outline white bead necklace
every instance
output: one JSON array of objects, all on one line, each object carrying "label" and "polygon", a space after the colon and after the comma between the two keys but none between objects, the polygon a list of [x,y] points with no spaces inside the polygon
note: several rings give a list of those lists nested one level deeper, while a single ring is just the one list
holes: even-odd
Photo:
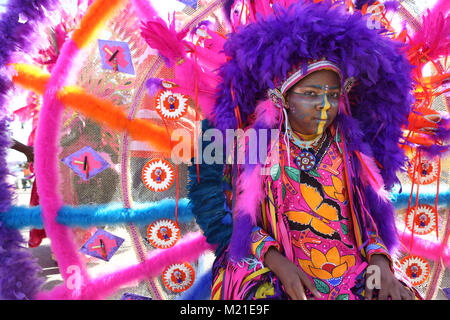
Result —
[{"label": "white bead necklace", "polygon": [[289,121],[286,122],[287,128],[287,133],[288,137],[297,147],[306,149],[310,147],[311,145],[315,143],[322,137],[323,133],[319,135],[315,138],[313,140],[307,141],[301,140],[297,138],[293,133],[292,135],[292,129],[291,129]]}]

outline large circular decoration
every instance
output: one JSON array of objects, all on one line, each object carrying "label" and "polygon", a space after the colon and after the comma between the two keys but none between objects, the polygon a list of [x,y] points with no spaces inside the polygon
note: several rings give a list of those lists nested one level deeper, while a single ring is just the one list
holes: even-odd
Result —
[{"label": "large circular decoration", "polygon": [[423,258],[419,256],[409,255],[400,260],[401,267],[407,276],[413,286],[417,286],[422,284],[428,279],[430,272],[430,266],[428,262]]},{"label": "large circular decoration", "polygon": [[161,159],[153,159],[146,163],[142,171],[142,178],[144,183],[147,188],[153,191],[158,192],[165,191],[169,189],[172,185],[174,181],[174,169],[172,165],[168,161]]},{"label": "large circular decoration", "polygon": [[419,235],[423,235],[428,234],[435,230],[437,226],[436,219],[436,213],[435,209],[431,206],[426,204],[422,204],[418,206],[418,207],[416,212],[414,207],[407,212],[405,216],[405,223],[408,229],[412,232],[414,227],[414,233]]},{"label": "large circular decoration", "polygon": [[162,90],[157,94],[156,101],[156,110],[161,117],[168,120],[176,120],[184,116],[187,111],[188,107],[188,99],[185,95],[178,93],[174,93],[169,90]]},{"label": "large circular decoration", "polygon": [[162,249],[166,249],[172,247],[180,238],[180,230],[173,220],[167,219],[161,219],[163,220],[158,220],[149,225],[147,230],[147,234],[149,241],[154,247]]},{"label": "large circular decoration", "polygon": [[[424,185],[430,184],[437,180],[438,176],[440,173],[438,169],[439,167],[439,163],[437,158],[428,159],[421,157],[419,164],[419,159],[418,154],[411,159],[408,169],[408,173],[410,178],[414,183]],[[420,173],[420,179],[418,178]]]},{"label": "large circular decoration", "polygon": [[182,292],[186,290],[191,287],[194,282],[195,278],[195,272],[193,268],[189,263],[185,262],[186,263],[173,264],[167,267],[163,272],[163,282],[166,287],[170,290],[177,293]]},{"label": "large circular decoration", "polygon": [[301,150],[303,151],[299,154],[295,160],[295,162],[301,171],[306,171],[306,172],[311,170],[315,165],[316,161],[316,157],[310,152],[306,150]]}]

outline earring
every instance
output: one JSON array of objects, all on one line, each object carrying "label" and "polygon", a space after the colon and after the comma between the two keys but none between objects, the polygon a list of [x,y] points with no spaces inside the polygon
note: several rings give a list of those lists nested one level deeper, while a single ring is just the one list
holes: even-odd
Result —
[{"label": "earring", "polygon": [[343,85],[341,90],[341,94],[344,94],[344,92],[348,93],[355,84],[356,80],[354,77],[349,77],[344,81],[344,85]]},{"label": "earring", "polygon": [[274,104],[280,108],[286,108],[287,106],[285,97],[282,94],[278,89],[269,89],[268,92],[268,96],[272,101]]},{"label": "earring", "polygon": [[288,164],[290,164],[290,139],[291,133],[288,118],[286,110],[286,108],[283,108],[283,117],[284,115],[285,128],[284,141],[287,148],[287,152]]}]

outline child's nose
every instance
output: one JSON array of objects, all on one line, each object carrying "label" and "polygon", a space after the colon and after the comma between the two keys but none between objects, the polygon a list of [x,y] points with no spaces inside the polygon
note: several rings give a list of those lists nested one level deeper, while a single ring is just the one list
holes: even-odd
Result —
[{"label": "child's nose", "polygon": [[327,93],[326,91],[323,95],[323,98],[321,102],[317,104],[317,107],[320,109],[318,110],[326,111],[331,108],[331,106],[329,102]]}]

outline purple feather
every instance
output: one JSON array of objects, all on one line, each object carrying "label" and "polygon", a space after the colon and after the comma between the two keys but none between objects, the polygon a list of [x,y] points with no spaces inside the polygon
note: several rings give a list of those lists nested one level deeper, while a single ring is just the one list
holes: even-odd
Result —
[{"label": "purple feather", "polygon": [[158,92],[162,87],[162,80],[158,78],[149,78],[146,82],[147,92],[149,96],[153,96],[157,94]]},{"label": "purple feather", "polygon": [[[32,299],[35,295],[42,284],[43,280],[36,277],[36,273],[40,272],[40,268],[33,259],[31,253],[24,246],[24,241],[18,230],[10,229],[4,226],[0,223],[0,300],[13,300]],[[11,204],[11,187],[6,180],[8,174],[8,170],[6,160],[7,148],[12,144],[7,135],[8,127],[6,118],[0,119],[0,213],[8,210]]]},{"label": "purple feather", "polygon": [[235,218],[233,222],[233,230],[228,250],[230,256],[233,260],[238,261],[243,258],[250,254],[250,245],[249,241],[253,227],[252,219],[250,215],[243,214],[242,212],[238,212],[235,214]]},{"label": "purple feather", "polygon": [[[23,239],[19,231],[6,228],[0,221],[0,300],[13,300],[32,299],[37,293],[43,283],[42,279],[37,277],[40,268],[29,251],[25,249]],[[0,69],[10,62],[12,55],[17,51],[26,52],[32,44],[31,37],[36,23],[45,19],[46,10],[52,10],[58,1],[54,0],[10,0],[6,5],[5,11],[0,17],[0,42],[2,46],[0,53]],[[11,204],[11,187],[7,182],[8,169],[6,160],[7,150],[11,144],[8,135],[8,122],[5,116],[6,112],[5,103],[7,93],[12,86],[11,82],[4,76],[0,76],[0,214],[8,210]],[[19,14],[27,22],[19,23]]]},{"label": "purple feather", "polygon": [[373,190],[371,186],[367,186],[364,192],[368,205],[371,210],[371,215],[377,226],[379,234],[387,248],[390,252],[394,251],[398,247],[399,243],[398,236],[396,231],[395,218],[395,209],[391,202],[382,201],[375,191]]},{"label": "purple feather", "polygon": [[417,149],[423,152],[429,156],[432,157],[438,156],[442,158],[446,156],[450,153],[449,140],[450,142],[450,118],[447,116],[441,119],[438,123],[437,129],[432,137],[436,141],[430,146],[418,146]]}]

